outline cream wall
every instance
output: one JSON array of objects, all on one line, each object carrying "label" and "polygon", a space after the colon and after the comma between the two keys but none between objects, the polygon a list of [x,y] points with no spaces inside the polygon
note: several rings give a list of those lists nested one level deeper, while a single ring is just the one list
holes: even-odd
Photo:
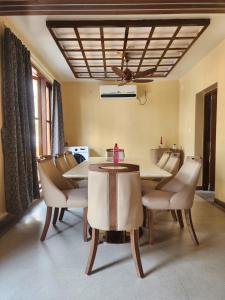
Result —
[{"label": "cream wall", "polygon": [[126,156],[133,157],[149,155],[149,149],[159,145],[160,137],[162,135],[167,145],[177,143],[178,137],[178,100],[179,87],[177,81],[158,81],[147,86],[143,85],[138,87],[138,95],[144,100],[143,95],[146,88],[149,101],[144,105],[139,105],[138,101],[126,100],[100,100],[99,95],[99,87],[101,83],[97,82],[84,83],[62,83],[62,88],[63,108],[64,114],[65,140],[70,145],[88,145],[91,149],[91,155],[104,155],[106,148],[112,147],[116,141],[121,148],[125,149]]},{"label": "cream wall", "polygon": [[[195,154],[195,129],[196,95],[203,90],[216,83],[218,84],[217,113],[216,159],[216,177],[215,196],[216,198],[225,202],[225,170],[224,166],[225,150],[225,41],[224,41],[212,51],[197,64],[190,72],[180,79],[180,94],[179,117],[179,145],[184,148],[185,155],[191,155]],[[198,115],[197,117],[197,123],[198,121]]]}]

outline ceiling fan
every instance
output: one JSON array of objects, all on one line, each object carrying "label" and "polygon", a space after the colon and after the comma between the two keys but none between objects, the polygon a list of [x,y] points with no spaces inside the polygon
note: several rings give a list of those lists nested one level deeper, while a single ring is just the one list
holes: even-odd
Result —
[{"label": "ceiling fan", "polygon": [[118,85],[124,85],[130,82],[141,83],[146,83],[154,81],[151,79],[142,79],[145,77],[149,75],[154,73],[156,70],[156,68],[147,69],[147,70],[139,72],[133,72],[129,69],[128,64],[130,59],[128,54],[126,51],[124,58],[124,59],[126,63],[126,67],[124,70],[117,68],[119,67],[113,66],[111,67],[113,72],[121,78],[121,83]]}]

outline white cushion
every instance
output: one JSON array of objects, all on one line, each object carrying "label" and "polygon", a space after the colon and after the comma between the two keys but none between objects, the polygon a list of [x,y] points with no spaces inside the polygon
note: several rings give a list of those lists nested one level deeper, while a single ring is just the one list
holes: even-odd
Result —
[{"label": "white cushion", "polygon": [[161,209],[163,210],[170,209],[170,200],[174,193],[170,192],[166,192],[158,190],[153,190],[143,196],[142,198],[142,202],[144,206],[150,209]]}]

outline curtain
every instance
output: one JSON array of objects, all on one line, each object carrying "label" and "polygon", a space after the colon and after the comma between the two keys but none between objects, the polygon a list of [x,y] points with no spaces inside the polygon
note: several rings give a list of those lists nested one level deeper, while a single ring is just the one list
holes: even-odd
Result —
[{"label": "curtain", "polygon": [[5,28],[3,40],[3,117],[2,140],[3,144],[4,166],[5,195],[6,205],[6,209],[9,213],[17,215],[26,210],[34,199],[39,197],[39,191],[37,171],[36,156],[34,112],[33,87],[32,84],[32,69],[29,51],[25,47],[9,29]]},{"label": "curtain", "polygon": [[55,155],[59,153],[63,153],[64,149],[64,133],[63,118],[62,101],[60,84],[56,81],[54,79],[52,90],[52,104],[51,108],[52,122],[51,134],[52,144],[52,155]]}]

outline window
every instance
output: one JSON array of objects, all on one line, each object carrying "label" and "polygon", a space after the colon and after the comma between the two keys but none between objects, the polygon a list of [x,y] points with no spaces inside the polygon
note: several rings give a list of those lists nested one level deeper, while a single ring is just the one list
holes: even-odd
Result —
[{"label": "window", "polygon": [[52,86],[50,82],[48,82],[46,78],[34,67],[32,69],[33,84],[34,98],[34,106],[35,122],[36,144],[36,156],[51,154],[51,96]]}]

